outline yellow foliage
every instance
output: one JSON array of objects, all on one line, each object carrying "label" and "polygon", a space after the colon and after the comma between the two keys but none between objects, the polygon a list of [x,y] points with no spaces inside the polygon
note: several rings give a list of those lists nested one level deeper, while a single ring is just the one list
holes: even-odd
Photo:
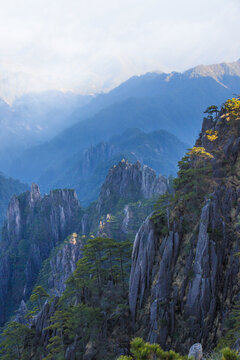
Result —
[{"label": "yellow foliage", "polygon": [[225,117],[227,121],[234,120],[240,120],[240,99],[238,98],[234,98],[227,100],[225,103],[225,107],[226,113],[222,116]]},{"label": "yellow foliage", "polygon": [[213,130],[210,129],[206,130],[206,132],[208,140],[213,141],[215,141],[218,137],[218,132],[217,130]]},{"label": "yellow foliage", "polygon": [[77,237],[78,237],[77,233],[74,232],[72,235],[72,239],[71,237],[70,242],[74,245],[76,245],[77,241]]},{"label": "yellow foliage", "polygon": [[192,157],[197,156],[205,158],[213,158],[213,155],[206,151],[204,147],[193,147],[192,150],[191,148],[187,154]]}]

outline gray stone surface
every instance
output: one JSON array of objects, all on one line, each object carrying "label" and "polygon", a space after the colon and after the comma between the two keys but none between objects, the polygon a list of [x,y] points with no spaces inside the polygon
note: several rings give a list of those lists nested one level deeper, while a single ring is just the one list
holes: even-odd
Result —
[{"label": "gray stone surface", "polygon": [[26,319],[26,316],[28,312],[28,310],[26,304],[24,300],[22,300],[18,309],[15,316],[14,321],[22,324],[26,325],[30,322]]},{"label": "gray stone surface", "polygon": [[[240,195],[238,191],[223,187],[216,190],[204,204],[197,226],[187,241],[183,236],[180,218],[177,224],[179,231],[170,231],[168,237],[158,236],[153,224],[147,219],[140,229],[135,239],[133,251],[133,260],[130,279],[129,303],[136,330],[140,324],[145,328],[147,339],[151,342],[157,342],[164,347],[170,347],[174,346],[181,351],[186,352],[192,342],[202,342],[206,348],[210,348],[221,330],[220,325],[224,320],[225,315],[229,310],[229,304],[240,291],[238,283],[234,280],[239,276],[239,258],[233,255],[240,249],[240,240],[236,237],[232,237],[230,216],[232,205]],[[176,339],[173,343],[172,336]]]},{"label": "gray stone surface", "polygon": [[129,302],[131,314],[133,319],[135,318],[137,303],[139,300],[139,307],[141,307],[144,296],[146,291],[149,287],[151,280],[151,276],[155,255],[157,238],[154,232],[154,228],[151,220],[151,216],[150,214],[142,225],[136,235],[134,242],[132,256],[132,264],[130,277],[129,284]]},{"label": "gray stone surface", "polygon": [[43,346],[46,355],[46,348],[49,340],[51,336],[55,336],[56,332],[47,329],[47,328],[50,324],[50,319],[53,315],[57,308],[57,304],[59,299],[59,297],[55,297],[51,303],[50,305],[47,299],[41,310],[33,319],[31,323],[31,328],[35,329],[36,333],[35,338],[36,336],[36,341],[38,346]]},{"label": "gray stone surface", "polygon": [[[78,223],[81,211],[81,207],[76,194],[74,190],[59,190],[51,191],[49,195],[41,197],[40,191],[38,185],[32,184],[31,190],[24,193],[17,197],[14,195],[9,204],[7,214],[7,219],[3,229],[3,239],[0,243],[0,324],[3,324],[6,319],[6,314],[7,308],[17,309],[22,299],[26,301],[30,295],[43,261],[48,257],[52,249],[62,241],[78,227]],[[11,267],[11,257],[14,253],[24,238],[26,250],[24,255],[26,258],[22,270],[22,275],[17,285],[18,292],[15,291],[16,285],[14,281],[19,278],[17,263]]]},{"label": "gray stone surface", "polygon": [[66,286],[65,282],[75,269],[78,261],[82,256],[82,252],[83,244],[80,238],[74,234],[73,234],[68,241],[66,241],[62,248],[55,254],[50,258],[50,271],[48,279],[48,287],[52,293],[56,296],[60,296],[63,292],[65,290]]},{"label": "gray stone surface", "polygon": [[165,194],[167,187],[167,179],[162,176],[157,176],[154,170],[145,165],[142,168],[139,161],[134,164],[129,163],[127,160],[123,159],[119,164],[112,167],[109,171],[105,181],[102,187],[96,207],[97,211],[101,213],[103,208],[109,205],[109,209],[112,209],[114,205],[109,202],[114,197],[116,198],[129,199],[129,201],[136,201],[142,198],[144,199],[148,199],[155,195]]},{"label": "gray stone surface", "polygon": [[199,343],[194,343],[196,344],[192,345],[190,349],[189,348],[188,358],[193,358],[195,360],[201,360],[203,357],[203,352],[202,345]]}]

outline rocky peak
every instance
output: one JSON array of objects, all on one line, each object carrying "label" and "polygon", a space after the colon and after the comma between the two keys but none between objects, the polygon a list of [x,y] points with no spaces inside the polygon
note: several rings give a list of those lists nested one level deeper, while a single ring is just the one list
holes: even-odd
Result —
[{"label": "rocky peak", "polygon": [[141,191],[145,199],[148,199],[155,195],[159,195],[164,194],[167,190],[167,185],[166,178],[160,175],[157,178],[155,171],[151,168],[145,165],[142,168],[142,182]]},{"label": "rocky peak", "polygon": [[[47,287],[50,291],[50,292],[56,296],[60,296],[66,288],[65,282],[75,269],[78,261],[82,256],[82,252],[83,244],[82,240],[78,237],[76,233],[73,233],[64,243],[57,252],[55,250],[53,255],[49,259],[49,264],[50,272],[48,272],[48,282]],[[44,268],[42,272],[46,271]]]},{"label": "rocky peak", "polygon": [[36,203],[41,201],[41,196],[40,191],[38,185],[33,183],[31,187],[31,191],[28,190],[24,193],[19,196],[14,195],[11,199],[8,206],[6,219],[7,229],[9,236],[18,240],[20,235],[22,225],[25,217],[23,209],[27,207],[34,208],[36,205]]},{"label": "rocky peak", "polygon": [[[48,195],[41,197],[38,185],[33,184],[31,190],[11,199],[8,209],[6,222],[3,231],[3,240],[0,244],[0,283],[0,322],[5,321],[7,314],[17,307],[22,299],[27,300],[31,292],[33,285],[36,280],[43,261],[49,256],[52,249],[59,244],[71,233],[78,231],[79,224],[81,220],[81,207],[75,191],[66,189],[53,191]],[[16,259],[14,266],[11,266],[11,256]],[[21,267],[21,276],[18,274]]]},{"label": "rocky peak", "polygon": [[129,284],[129,301],[130,309],[133,320],[135,319],[137,304],[141,307],[145,292],[149,287],[153,264],[155,259],[156,251],[157,237],[154,231],[154,227],[151,218],[150,214],[141,226],[135,237],[132,255],[132,264],[130,277]]},{"label": "rocky peak", "polygon": [[113,155],[116,150],[114,146],[114,145],[105,142],[101,142],[96,145],[97,146],[92,146],[84,152],[82,164],[82,174],[86,175],[87,174],[91,171],[101,162],[108,159]]},{"label": "rocky peak", "polygon": [[51,189],[49,197],[50,195],[51,200],[58,201],[68,202],[71,201],[76,202],[74,203],[79,204],[79,201],[75,190],[71,189],[55,189],[57,190],[52,190]]},{"label": "rocky peak", "polygon": [[208,116],[204,121],[202,130],[194,147],[183,160],[176,189],[177,193],[173,203],[169,223],[166,214],[163,221],[163,208],[159,215],[147,219],[138,232],[134,242],[129,292],[129,303],[137,334],[143,336],[151,342],[157,342],[166,348],[172,348],[184,352],[194,343],[200,343],[208,350],[215,346],[217,341],[222,334],[224,322],[235,302],[239,299],[240,287],[236,280],[240,274],[239,257],[235,256],[240,250],[239,232],[240,194],[239,190],[240,158],[240,136],[239,117],[240,105],[232,101],[215,118]]},{"label": "rocky peak", "polygon": [[8,206],[7,213],[7,230],[9,234],[12,233],[12,236],[16,238],[19,238],[21,225],[21,215],[19,198],[18,197],[14,195],[11,199]]},{"label": "rocky peak", "polygon": [[240,63],[238,59],[237,61],[229,63],[223,63],[211,65],[199,65],[195,67],[192,69],[186,71],[183,73],[187,75],[191,78],[196,77],[210,77],[218,81],[222,80],[225,78],[223,77],[232,76],[236,76],[236,77],[240,75]]},{"label": "rocky peak", "polygon": [[127,199],[129,202],[141,199],[148,199],[155,195],[159,195],[165,193],[167,189],[167,179],[161,176],[157,177],[153,169],[145,165],[146,166],[141,167],[141,163],[138,161],[134,164],[129,163],[126,159],[122,159],[122,161],[112,167],[109,171],[105,181],[102,187],[97,205],[97,209],[100,213],[105,208],[112,208],[119,199]]},{"label": "rocky peak", "polygon": [[30,194],[31,202],[34,203],[36,201],[41,200],[41,196],[39,186],[37,184],[33,183],[32,182]]}]

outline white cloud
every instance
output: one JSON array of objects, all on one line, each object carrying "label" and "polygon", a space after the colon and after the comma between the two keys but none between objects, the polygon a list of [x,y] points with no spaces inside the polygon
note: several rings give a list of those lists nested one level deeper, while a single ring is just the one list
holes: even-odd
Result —
[{"label": "white cloud", "polygon": [[[70,89],[86,93],[111,87],[132,75],[154,70],[170,71],[175,70],[180,71],[201,63],[212,63],[224,61],[232,61],[240,57],[240,44],[239,40],[240,26],[239,18],[240,12],[240,0],[168,0],[71,0],[0,0],[0,88],[5,88],[1,83],[1,78],[6,77],[9,72],[14,79],[14,73],[18,74],[19,83],[16,92],[54,88]],[[10,79],[5,93],[15,93]],[[26,79],[22,83],[21,78]]]}]

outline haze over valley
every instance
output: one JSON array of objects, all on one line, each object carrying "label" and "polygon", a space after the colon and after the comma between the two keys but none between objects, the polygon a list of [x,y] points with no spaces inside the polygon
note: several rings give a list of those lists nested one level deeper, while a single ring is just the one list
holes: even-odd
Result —
[{"label": "haze over valley", "polygon": [[143,0],[102,1],[62,0],[55,1],[39,0],[12,0],[1,5],[0,24],[0,360],[240,360],[240,139],[240,60],[239,23],[240,5],[238,0],[169,1],[151,0],[147,3]]}]

